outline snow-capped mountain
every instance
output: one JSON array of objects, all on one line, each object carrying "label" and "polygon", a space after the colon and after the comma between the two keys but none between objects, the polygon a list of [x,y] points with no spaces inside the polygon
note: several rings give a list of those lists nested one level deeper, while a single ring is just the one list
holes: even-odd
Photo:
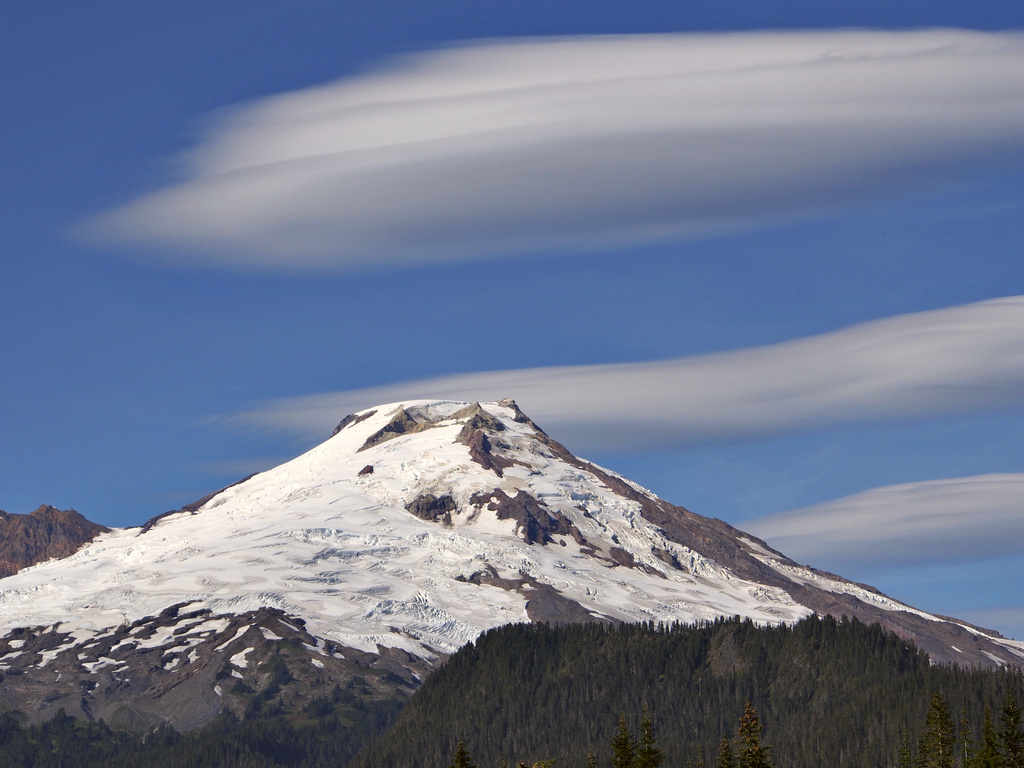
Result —
[{"label": "snow-capped mountain", "polygon": [[282,642],[303,655],[304,675],[342,676],[376,670],[397,673],[410,689],[438,661],[491,626],[532,620],[693,621],[737,614],[763,623],[792,622],[814,611],[878,622],[923,646],[937,660],[979,665],[1024,664],[1024,645],[966,624],[919,611],[861,585],[799,565],[754,537],[666,502],[626,479],[573,456],[534,424],[511,400],[496,403],[414,402],[381,406],[347,417],[329,440],[296,459],[142,526],[102,533],[71,556],[34,565],[0,581],[0,695],[22,704],[46,689],[36,709],[40,717],[60,706],[84,716],[112,716],[193,728],[232,702],[222,681],[254,674]]}]

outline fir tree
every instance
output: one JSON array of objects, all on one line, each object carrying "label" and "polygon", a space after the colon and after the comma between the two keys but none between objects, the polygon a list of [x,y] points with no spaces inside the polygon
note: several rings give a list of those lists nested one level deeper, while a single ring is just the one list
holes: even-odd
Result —
[{"label": "fir tree", "polygon": [[970,719],[969,719],[966,705],[962,705],[960,719],[958,723],[958,744],[959,764],[960,768],[970,768],[974,751],[974,741],[972,736]]},{"label": "fir tree", "polygon": [[999,737],[1006,768],[1024,768],[1024,733],[1021,728],[1022,709],[1016,702],[1012,692],[1008,689],[1000,715],[1000,724]]},{"label": "fir tree", "polygon": [[731,746],[731,742],[727,736],[723,736],[720,742],[716,762],[716,768],[736,768],[736,761]]},{"label": "fir tree", "polygon": [[914,768],[914,761],[909,739],[905,727],[901,737],[901,742],[898,754],[898,764],[899,768]]},{"label": "fir tree", "polygon": [[612,742],[612,753],[611,762],[612,768],[633,768],[636,757],[636,751],[637,745],[629,728],[624,715],[620,715],[619,724]]},{"label": "fir tree", "polygon": [[953,768],[953,756],[955,743],[953,725],[945,700],[940,692],[936,691],[932,697],[926,717],[926,728],[921,740],[918,752],[921,763],[925,768]]},{"label": "fir tree", "polygon": [[761,734],[762,728],[756,711],[748,700],[745,705],[745,710],[739,726],[737,764],[738,768],[773,768],[774,764],[770,757],[769,748],[761,744]]},{"label": "fir tree", "polygon": [[657,745],[652,724],[646,704],[642,711],[640,727],[640,737],[635,759],[633,763],[634,768],[658,768],[664,761],[664,753]]},{"label": "fir tree", "polygon": [[970,768],[1004,768],[1004,763],[998,748],[997,735],[992,723],[990,706],[985,708],[981,743]]},{"label": "fir tree", "polygon": [[597,762],[595,753],[593,748],[588,748],[587,756],[586,761],[586,768],[597,768]]},{"label": "fir tree", "polygon": [[472,763],[470,755],[463,741],[461,739],[457,744],[456,748],[453,754],[452,762],[450,763],[449,768],[478,768]]}]

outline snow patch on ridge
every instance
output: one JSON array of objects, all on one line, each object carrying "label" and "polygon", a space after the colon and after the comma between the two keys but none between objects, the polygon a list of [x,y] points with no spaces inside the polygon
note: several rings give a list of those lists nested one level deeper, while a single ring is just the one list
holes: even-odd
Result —
[{"label": "snow patch on ridge", "polygon": [[869,590],[850,582],[830,578],[807,567],[790,565],[780,561],[773,556],[755,555],[765,563],[794,582],[814,586],[827,591],[839,594],[847,594],[855,597],[863,602],[874,605],[888,611],[900,611],[910,613],[934,621],[942,621],[938,617],[923,611],[913,608],[880,593]]}]

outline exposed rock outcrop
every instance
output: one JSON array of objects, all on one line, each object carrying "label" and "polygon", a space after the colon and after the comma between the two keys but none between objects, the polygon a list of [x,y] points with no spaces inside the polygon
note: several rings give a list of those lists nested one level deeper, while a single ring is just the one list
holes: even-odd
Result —
[{"label": "exposed rock outcrop", "polygon": [[478,401],[452,414],[450,419],[457,422],[465,422],[464,430],[487,430],[493,432],[501,432],[505,430],[504,424],[498,419],[483,408]]},{"label": "exposed rock outcrop", "polygon": [[514,519],[524,540],[529,544],[537,543],[546,544],[553,541],[553,536],[560,534],[570,536],[582,546],[588,542],[576,526],[562,513],[558,511],[552,512],[530,495],[522,491],[512,497],[499,488],[489,494],[475,494],[470,501],[476,506],[486,505],[488,509],[495,511],[498,519]]},{"label": "exposed rock outcrop", "polygon": [[373,416],[378,412],[375,410],[371,410],[360,415],[350,414],[345,417],[336,427],[332,432],[332,436],[336,435],[344,429],[349,426],[355,425]]},{"label": "exposed rock outcrop", "polygon": [[362,451],[386,441],[402,435],[421,431],[434,426],[430,421],[424,422],[418,421],[409,414],[404,407],[399,407],[392,416],[388,423],[376,432],[369,436],[358,450]]},{"label": "exposed rock outcrop", "polygon": [[516,592],[527,598],[526,611],[531,621],[542,621],[554,624],[566,624],[598,621],[602,622],[609,621],[606,617],[593,613],[577,602],[563,595],[550,585],[542,583],[531,577],[522,574],[518,580],[501,578],[492,565],[474,573],[469,577],[458,577],[458,580],[476,584],[485,584]]},{"label": "exposed rock outcrop", "polygon": [[491,443],[486,433],[481,429],[476,429],[467,424],[458,435],[458,441],[469,447],[471,459],[486,469],[494,471],[499,478],[504,476],[503,470],[512,465],[514,461],[493,453]]},{"label": "exposed rock outcrop", "polygon": [[12,514],[0,511],[0,577],[10,576],[23,568],[55,558],[62,558],[73,554],[101,533],[108,532],[108,528],[90,521],[73,509],[63,511],[44,504],[28,515]]},{"label": "exposed rock outcrop", "polygon": [[415,499],[406,506],[406,510],[420,519],[432,522],[441,522],[447,525],[451,525],[451,514],[457,507],[452,497],[448,495],[437,497],[431,494],[426,494]]},{"label": "exposed rock outcrop", "polygon": [[516,462],[493,452],[491,441],[487,433],[500,433],[506,429],[503,423],[481,407],[481,403],[477,402],[453,414],[451,418],[456,421],[465,421],[464,425],[457,438],[459,442],[469,447],[472,460],[489,470],[494,471],[499,478],[503,476],[503,470]]}]

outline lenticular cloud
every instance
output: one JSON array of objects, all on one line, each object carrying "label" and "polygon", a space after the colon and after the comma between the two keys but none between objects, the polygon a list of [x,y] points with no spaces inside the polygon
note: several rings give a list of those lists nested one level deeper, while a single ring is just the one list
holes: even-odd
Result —
[{"label": "lenticular cloud", "polygon": [[839,425],[1020,409],[1024,402],[1024,295],[877,320],[825,334],[755,348],[644,363],[554,367],[467,373],[365,389],[284,399],[230,419],[237,425],[325,436],[341,416],[379,403],[418,398],[484,401],[512,397],[560,440],[580,451],[639,450],[748,439]]},{"label": "lenticular cloud", "polygon": [[421,54],[378,71],[244,105],[228,113],[187,158],[182,179],[94,220],[87,229],[109,243],[204,261],[238,266],[347,269],[498,254],[531,249],[570,249],[703,234],[806,215],[967,175],[996,156],[1019,158],[1024,148],[1024,35],[934,30],[911,32],[812,32],[637,36],[493,42]]},{"label": "lenticular cloud", "polygon": [[881,487],[823,504],[744,522],[744,527],[795,558],[831,568],[932,563],[946,564],[991,559],[1019,552],[1024,530],[1024,516],[1020,513],[1024,496],[1024,474],[994,474]]}]

